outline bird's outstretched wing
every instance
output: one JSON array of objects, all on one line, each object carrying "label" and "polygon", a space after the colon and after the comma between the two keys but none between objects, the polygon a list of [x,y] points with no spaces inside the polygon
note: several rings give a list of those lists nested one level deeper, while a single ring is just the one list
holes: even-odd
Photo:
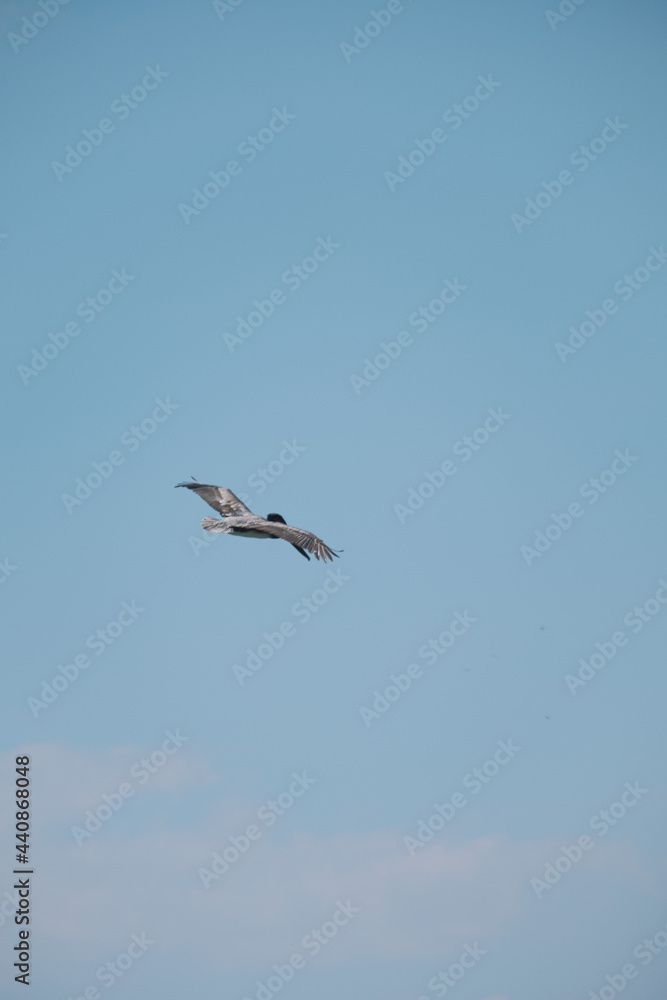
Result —
[{"label": "bird's outstretched wing", "polygon": [[301,548],[315,555],[315,558],[324,562],[333,561],[333,557],[338,555],[320,539],[308,531],[278,522],[259,519],[261,523],[261,530],[267,534],[286,540],[296,547]]},{"label": "bird's outstretched wing", "polygon": [[238,515],[251,515],[252,513],[232,491],[224,487],[193,482],[180,482],[176,487],[185,487],[195,492],[206,502],[223,517]]}]

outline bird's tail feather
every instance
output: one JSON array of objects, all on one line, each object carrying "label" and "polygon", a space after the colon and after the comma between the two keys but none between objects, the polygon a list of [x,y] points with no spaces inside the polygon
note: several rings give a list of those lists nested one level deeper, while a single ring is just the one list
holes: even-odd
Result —
[{"label": "bird's tail feather", "polygon": [[224,532],[228,531],[224,520],[220,520],[212,517],[204,517],[201,522],[201,527],[205,530],[215,532]]}]

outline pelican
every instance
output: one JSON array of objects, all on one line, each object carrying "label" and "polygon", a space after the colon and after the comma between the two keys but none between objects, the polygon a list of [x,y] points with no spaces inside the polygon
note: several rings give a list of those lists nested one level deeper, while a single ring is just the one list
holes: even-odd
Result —
[{"label": "pelican", "polygon": [[309,552],[315,555],[315,558],[324,562],[333,560],[339,554],[331,549],[320,539],[310,532],[288,525],[280,514],[270,512],[266,518],[253,514],[245,504],[228,488],[200,483],[193,478],[193,482],[179,482],[176,487],[185,487],[196,493],[222,516],[222,520],[211,517],[204,517],[201,522],[201,527],[207,531],[232,534],[253,538],[282,538],[290,542],[301,555],[310,560]]}]

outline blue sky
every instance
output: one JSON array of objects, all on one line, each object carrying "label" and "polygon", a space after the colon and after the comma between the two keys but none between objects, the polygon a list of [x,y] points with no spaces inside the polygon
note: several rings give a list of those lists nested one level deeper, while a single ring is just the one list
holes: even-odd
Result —
[{"label": "blue sky", "polygon": [[[14,757],[30,753],[34,788],[33,998],[210,996],[414,1000],[453,991],[463,1000],[575,1000],[593,995],[663,1000],[665,975],[664,712],[660,701],[667,616],[667,550],[664,539],[664,319],[667,235],[663,109],[665,10],[658,2],[561,4],[511,3],[453,0],[329,4],[71,3],[52,11],[46,23],[33,3],[2,3],[5,156],[0,251],[4,256],[6,326],[1,392],[6,411],[2,601],[6,613],[2,774],[4,879],[0,937],[6,955],[16,942],[11,908]],[[191,476],[243,493],[256,513],[275,511],[343,551],[332,570],[281,545],[203,534],[198,524],[210,509],[174,484]],[[267,660],[250,678],[241,669],[261,645]],[[103,970],[120,955],[131,955],[123,976]],[[236,342],[238,324],[252,314],[253,334]],[[311,930],[324,927],[324,943],[314,955]]]}]

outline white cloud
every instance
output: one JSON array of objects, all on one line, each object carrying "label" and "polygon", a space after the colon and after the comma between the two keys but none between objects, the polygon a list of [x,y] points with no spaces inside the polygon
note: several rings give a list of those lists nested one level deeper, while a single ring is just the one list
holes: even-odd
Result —
[{"label": "white cloud", "polygon": [[[40,923],[44,933],[61,952],[66,946],[103,957],[117,937],[137,928],[146,929],[162,948],[201,952],[217,969],[282,961],[296,950],[303,935],[329,918],[337,900],[351,900],[361,911],[319,960],[426,958],[441,961],[449,953],[454,957],[466,941],[490,942],[538,903],[527,895],[528,881],[549,854],[549,844],[513,841],[497,835],[480,838],[459,847],[435,842],[414,858],[407,856],[398,832],[378,831],[321,837],[301,832],[281,841],[269,831],[207,890],[196,873],[200,866],[210,867],[212,850],[225,848],[230,827],[218,823],[219,841],[211,843],[210,821],[179,830],[157,828],[132,835],[111,828],[100,832],[81,848],[72,845],[45,847],[40,863]],[[616,872],[625,852],[616,844],[611,866]],[[216,946],[224,939],[224,953]]]},{"label": "white cloud", "polygon": [[[94,755],[52,744],[31,748],[42,778],[36,782],[35,842],[39,844],[39,904],[36,914],[41,953],[59,969],[75,963],[83,978],[116,950],[121,950],[129,933],[144,930],[156,941],[155,952],[179,950],[204,963],[212,976],[235,967],[259,970],[283,961],[300,948],[301,937],[330,918],[339,898],[361,909],[316,961],[423,959],[441,962],[457,956],[465,942],[478,941],[488,948],[537,907],[549,905],[534,898],[528,883],[560,849],[560,839],[519,841],[495,833],[456,845],[441,835],[413,857],[407,853],[399,830],[379,830],[323,836],[301,831],[284,837],[277,826],[269,829],[207,890],[198,876],[199,867],[210,868],[212,851],[224,851],[230,834],[239,835],[255,815],[258,804],[223,796],[206,816],[164,829],[159,811],[125,813],[140,825],[111,821],[79,848],[69,835],[69,826],[107,790],[115,788],[130,764],[146,752],[122,746]],[[648,877],[633,848],[619,841],[596,847],[595,866],[603,879],[621,877],[643,885]],[[185,746],[181,751],[182,767],[160,793],[169,801],[173,790],[215,780],[207,765]],[[486,1000],[508,1000],[499,994]]]},{"label": "white cloud", "polygon": [[[15,759],[17,755],[29,754],[33,762],[30,775],[33,800],[37,808],[35,818],[43,822],[57,822],[74,823],[85,810],[96,807],[103,793],[115,792],[121,783],[130,782],[142,795],[162,790],[193,787],[219,780],[203,757],[190,749],[186,742],[150,774],[143,784],[130,776],[130,769],[153,754],[161,748],[166,735],[158,733],[153,744],[143,747],[124,745],[93,751],[76,750],[59,743],[28,744],[12,752],[0,754],[0,785],[3,807],[10,801],[9,796],[15,777]],[[0,831],[13,819],[12,812],[2,808],[0,815]]]}]

